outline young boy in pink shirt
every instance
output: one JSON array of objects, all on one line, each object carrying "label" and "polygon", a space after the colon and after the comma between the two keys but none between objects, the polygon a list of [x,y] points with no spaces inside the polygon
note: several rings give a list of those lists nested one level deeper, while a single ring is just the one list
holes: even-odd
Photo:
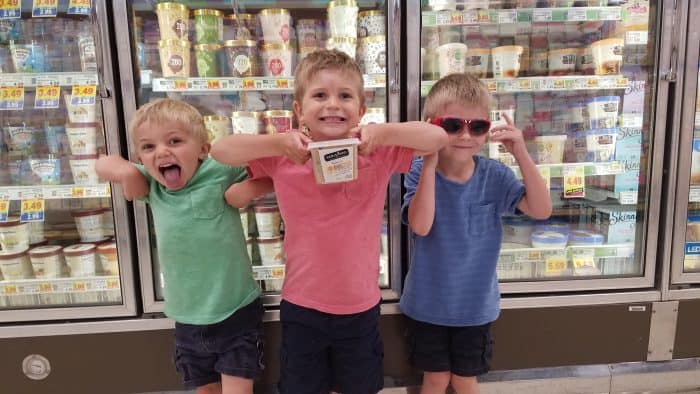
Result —
[{"label": "young boy in pink shirt", "polygon": [[[272,178],[280,210],[285,222],[286,271],[280,308],[282,332],[280,392],[293,394],[338,392],[347,393],[376,393],[383,387],[383,347],[378,328],[380,293],[378,286],[380,231],[387,186],[392,174],[408,171],[414,155],[435,152],[447,143],[447,134],[440,128],[425,122],[392,123],[356,126],[365,111],[362,75],[356,63],[344,53],[334,50],[320,50],[308,55],[298,66],[295,75],[295,93],[294,110],[300,125],[308,134],[293,132],[271,135],[254,135],[238,134],[225,137],[212,148],[212,157],[226,164],[247,164],[251,179]],[[307,144],[311,142],[350,138],[360,138],[357,179],[349,182],[320,185],[316,183]]]}]

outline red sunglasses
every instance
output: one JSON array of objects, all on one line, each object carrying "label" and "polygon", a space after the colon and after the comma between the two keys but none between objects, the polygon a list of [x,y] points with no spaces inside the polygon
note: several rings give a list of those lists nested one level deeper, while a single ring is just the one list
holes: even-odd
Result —
[{"label": "red sunglasses", "polygon": [[491,124],[490,120],[480,119],[465,119],[454,117],[439,117],[430,120],[430,123],[441,127],[449,134],[458,134],[462,132],[465,126],[472,137],[478,137],[484,135],[489,131]]}]

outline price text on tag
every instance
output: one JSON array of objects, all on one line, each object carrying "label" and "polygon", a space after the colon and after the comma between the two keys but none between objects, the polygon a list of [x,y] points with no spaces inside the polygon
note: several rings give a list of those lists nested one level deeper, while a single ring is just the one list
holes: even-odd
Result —
[{"label": "price text on tag", "polygon": [[0,0],[0,19],[20,18],[21,14],[21,4],[19,0]]},{"label": "price text on tag", "polygon": [[567,166],[563,168],[564,194],[564,198],[580,198],[585,197],[585,166]]},{"label": "price text on tag", "polygon": [[94,104],[96,99],[96,85],[75,85],[72,87],[71,100],[71,105],[85,105]]},{"label": "price text on tag", "polygon": [[68,9],[67,14],[90,15],[91,7],[91,0],[70,0]]},{"label": "price text on tag", "polygon": [[9,201],[7,200],[0,200],[0,222],[6,222],[8,218],[9,206]]},{"label": "price text on tag", "polygon": [[565,258],[561,257],[548,257],[545,262],[545,273],[548,275],[560,275],[566,268],[567,263]]},{"label": "price text on tag", "polygon": [[24,87],[20,86],[19,87],[14,86],[10,87],[0,87],[0,110],[23,110],[24,102]]},{"label": "price text on tag", "polygon": [[32,13],[32,17],[55,17],[57,14],[58,0],[33,0]]},{"label": "price text on tag", "polygon": [[41,86],[37,86],[36,91],[34,108],[59,108],[60,96],[60,88],[57,86],[49,86],[43,85]]},{"label": "price text on tag", "polygon": [[44,221],[45,202],[43,198],[33,198],[31,199],[25,199],[21,201],[21,207],[20,220],[24,222],[29,221]]}]

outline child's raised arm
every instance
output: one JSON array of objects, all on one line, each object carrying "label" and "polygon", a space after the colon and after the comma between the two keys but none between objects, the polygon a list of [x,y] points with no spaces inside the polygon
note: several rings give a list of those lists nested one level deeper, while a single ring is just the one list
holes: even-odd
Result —
[{"label": "child's raised arm", "polygon": [[127,200],[131,200],[142,197],[149,193],[149,186],[145,176],[138,170],[134,164],[117,155],[103,155],[98,158],[95,165],[95,169],[99,177],[108,181],[120,184],[123,190],[124,196]]},{"label": "child's raised arm", "polygon": [[272,179],[270,178],[260,178],[256,179],[248,179],[244,181],[233,184],[227,189],[224,196],[228,204],[237,208],[242,208],[247,206],[252,199],[274,191]]},{"label": "child's raised arm", "polygon": [[296,163],[302,164],[310,158],[310,154],[306,146],[311,140],[303,134],[298,132],[287,132],[287,133],[268,135],[256,135],[236,134],[227,136],[217,141],[213,146],[211,150],[211,156],[216,160],[224,164],[238,166],[245,165],[248,161],[266,157],[279,156],[285,156]]},{"label": "child's raised arm", "polygon": [[435,173],[438,160],[438,153],[423,156],[421,172],[415,192],[408,206],[408,222],[411,229],[414,233],[420,236],[426,236],[430,231],[434,222],[435,210]]},{"label": "child's raised arm", "polygon": [[362,154],[371,154],[378,146],[400,146],[410,148],[415,150],[417,155],[422,155],[434,153],[446,145],[448,141],[448,137],[445,131],[441,128],[427,122],[417,121],[402,122],[364,125],[356,128],[352,131],[359,135],[361,142],[359,149]]}]

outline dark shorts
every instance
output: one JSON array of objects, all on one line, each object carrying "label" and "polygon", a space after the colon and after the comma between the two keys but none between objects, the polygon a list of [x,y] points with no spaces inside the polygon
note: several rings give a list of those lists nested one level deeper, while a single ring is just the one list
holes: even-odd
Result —
[{"label": "dark shorts", "polygon": [[454,327],[435,325],[408,318],[409,322],[409,341],[410,361],[412,365],[426,372],[444,372],[448,371],[456,375],[467,377],[482,375],[489,371],[493,348],[493,341],[491,335],[491,323],[477,326]]},{"label": "dark shorts", "polygon": [[264,339],[262,317],[264,311],[261,300],[257,299],[234,313],[223,321],[209,325],[196,325],[176,323],[175,328],[175,344],[174,361],[176,369],[182,376],[184,385],[189,389],[220,381],[222,374],[250,379],[254,379],[260,376],[264,368],[263,357],[263,349]]},{"label": "dark shorts", "polygon": [[282,342],[280,358],[281,365],[279,391],[283,394],[327,394],[331,390],[345,394],[367,394],[376,393],[383,388],[383,345],[378,327],[380,310],[378,305],[364,312],[347,315],[335,315],[301,307],[282,300],[280,307],[280,318],[282,325]]}]

